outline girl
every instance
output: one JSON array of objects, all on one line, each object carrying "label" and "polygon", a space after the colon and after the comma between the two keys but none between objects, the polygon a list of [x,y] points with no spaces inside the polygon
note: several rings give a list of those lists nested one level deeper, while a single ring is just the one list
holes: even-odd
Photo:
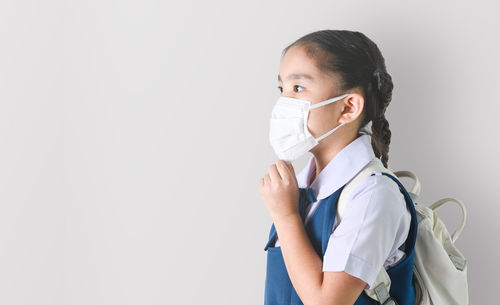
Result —
[{"label": "girl", "polygon": [[[391,296],[399,305],[414,304],[415,296],[412,275],[413,256],[407,246],[412,216],[408,200],[393,179],[385,175],[373,175],[366,178],[355,188],[346,205],[346,211],[341,221],[335,215],[337,201],[342,188],[373,159],[378,158],[386,168],[391,134],[384,112],[391,100],[393,85],[391,77],[386,70],[384,59],[376,44],[360,32],[340,30],[322,30],[305,35],[283,50],[278,77],[280,96],[272,112],[270,128],[270,142],[280,160],[270,166],[269,171],[259,182],[259,193],[274,222],[266,245],[267,257],[265,305],[304,304],[379,304],[361,292],[365,289],[370,289],[382,267],[400,269],[397,280],[392,277]],[[297,176],[291,162],[309,150],[312,154],[306,166]],[[371,127],[371,134],[367,128],[369,122]]]}]

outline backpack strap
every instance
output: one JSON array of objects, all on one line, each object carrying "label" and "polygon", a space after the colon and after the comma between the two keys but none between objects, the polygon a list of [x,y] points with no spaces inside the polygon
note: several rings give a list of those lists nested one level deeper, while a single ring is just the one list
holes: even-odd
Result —
[{"label": "backpack strap", "polygon": [[415,181],[413,186],[411,190],[407,192],[410,196],[413,202],[416,203],[420,195],[421,189],[421,185],[417,175],[410,171],[397,171],[393,173],[395,174],[395,176],[399,178],[406,177],[411,178]]},{"label": "backpack strap", "polygon": [[[375,173],[385,172],[395,176],[395,174],[390,170],[384,167],[380,159],[376,158],[371,161],[353,178],[345,185],[340,195],[337,207],[337,217],[341,220],[345,211],[346,204],[352,193],[358,184],[365,178]],[[364,289],[367,295],[381,304],[395,304],[389,294],[391,284],[391,280],[384,267],[382,267],[374,283],[370,289]]]}]

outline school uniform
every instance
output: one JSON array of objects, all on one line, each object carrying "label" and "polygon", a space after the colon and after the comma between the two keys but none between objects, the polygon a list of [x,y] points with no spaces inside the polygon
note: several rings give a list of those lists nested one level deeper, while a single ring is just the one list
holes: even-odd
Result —
[{"label": "school uniform", "polygon": [[[343,271],[363,280],[366,284],[365,289],[370,289],[383,265],[386,270],[405,260],[406,273],[400,276],[405,277],[404,285],[409,285],[410,265],[413,261],[413,252],[409,245],[414,246],[414,241],[409,234],[412,221],[411,207],[400,188],[399,182],[384,174],[369,176],[356,186],[346,204],[345,214],[340,222],[336,208],[336,204],[343,187],[372,160],[376,158],[371,143],[371,135],[363,134],[343,148],[327,165],[315,180],[316,166],[314,155],[310,158],[305,168],[296,175],[301,196],[299,209],[309,236],[318,255],[322,256],[323,262],[322,271]],[[266,303],[276,299],[277,295],[287,304],[302,304],[293,288],[286,292],[282,286],[285,281],[291,286],[282,261],[279,241],[273,224],[265,250],[269,251],[266,281]],[[359,298],[357,304],[370,304],[367,298],[362,302]],[[406,259],[407,253],[412,253],[411,260]],[[404,287],[396,288],[402,294]],[[276,268],[281,268],[281,276]],[[409,291],[411,298],[414,291]]]}]

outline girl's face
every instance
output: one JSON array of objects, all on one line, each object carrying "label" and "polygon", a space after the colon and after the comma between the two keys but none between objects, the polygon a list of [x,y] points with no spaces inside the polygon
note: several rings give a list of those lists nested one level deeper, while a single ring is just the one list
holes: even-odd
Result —
[{"label": "girl's face", "polygon": [[347,136],[346,129],[355,134],[357,130],[356,124],[347,124],[360,116],[363,104],[363,97],[359,94],[357,90],[349,90],[349,92],[341,92],[339,80],[336,76],[326,75],[317,68],[313,59],[309,58],[301,46],[292,46],[281,59],[278,79],[281,96],[296,98],[310,101],[312,105],[328,99],[348,93],[354,93],[338,101],[315,109],[311,109],[309,113],[308,126],[309,130],[314,137],[318,137],[339,125],[341,123],[346,123],[329,136],[322,140],[318,146],[334,137],[343,134]]}]

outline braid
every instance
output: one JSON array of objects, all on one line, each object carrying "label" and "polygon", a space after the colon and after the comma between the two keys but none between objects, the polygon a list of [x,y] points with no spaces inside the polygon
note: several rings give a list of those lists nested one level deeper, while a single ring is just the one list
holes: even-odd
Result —
[{"label": "braid", "polygon": [[373,121],[372,122],[372,146],[374,147],[374,151],[377,158],[380,158],[383,164],[387,168],[388,166],[388,157],[389,147],[391,139],[391,132],[389,128],[389,123],[386,119],[384,113],[381,117]]},{"label": "braid", "polygon": [[392,93],[393,85],[391,76],[387,72],[376,69],[373,75],[374,77],[374,88],[376,92],[375,97],[377,106],[372,121],[372,144],[376,157],[380,158],[385,167],[388,168],[388,155],[391,138],[391,132],[389,128],[389,123],[385,117],[385,111],[392,98]]}]

